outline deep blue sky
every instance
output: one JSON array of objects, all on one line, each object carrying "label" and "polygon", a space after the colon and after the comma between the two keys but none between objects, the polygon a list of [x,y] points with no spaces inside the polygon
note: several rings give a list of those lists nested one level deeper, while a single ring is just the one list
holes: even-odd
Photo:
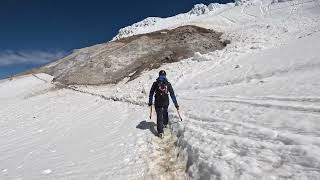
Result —
[{"label": "deep blue sky", "polygon": [[[89,0],[85,1],[77,0],[0,0],[0,79],[10,74],[16,73],[40,64],[37,60],[43,58],[51,59],[58,58],[63,54],[69,52],[73,49],[80,48],[108,41],[115,36],[120,28],[130,25],[145,18],[150,16],[161,17],[166,17],[189,11],[194,4],[201,3],[208,4],[213,2],[224,3],[231,0],[141,0],[137,1],[131,0],[118,0],[114,1],[100,0]],[[37,53],[47,53],[37,57]],[[11,62],[17,59],[17,63]],[[30,57],[30,61],[25,59]],[[51,55],[55,53],[59,55]]]}]

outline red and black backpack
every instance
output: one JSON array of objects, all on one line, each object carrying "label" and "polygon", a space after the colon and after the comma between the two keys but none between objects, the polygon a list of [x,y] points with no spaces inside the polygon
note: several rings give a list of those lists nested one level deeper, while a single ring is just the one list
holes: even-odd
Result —
[{"label": "red and black backpack", "polygon": [[157,87],[156,92],[157,96],[161,98],[162,97],[167,97],[168,93],[168,85],[166,81],[158,81],[157,83]]}]

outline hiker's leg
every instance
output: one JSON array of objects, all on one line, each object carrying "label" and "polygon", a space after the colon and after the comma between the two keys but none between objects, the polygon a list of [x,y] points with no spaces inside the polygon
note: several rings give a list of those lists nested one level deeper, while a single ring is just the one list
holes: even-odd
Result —
[{"label": "hiker's leg", "polygon": [[157,129],[158,133],[163,133],[163,109],[165,108],[161,107],[156,107],[155,110],[156,108],[157,118]]},{"label": "hiker's leg", "polygon": [[164,109],[163,112],[163,123],[165,126],[168,125],[168,119],[169,121],[168,116],[168,106],[167,106],[162,109]]}]

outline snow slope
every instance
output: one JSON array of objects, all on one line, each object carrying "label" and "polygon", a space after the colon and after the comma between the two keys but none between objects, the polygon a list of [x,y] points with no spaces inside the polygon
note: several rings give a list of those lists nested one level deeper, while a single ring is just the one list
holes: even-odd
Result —
[{"label": "snow slope", "polygon": [[[165,141],[160,141],[154,134],[155,119],[147,120],[148,110],[146,104],[149,88],[156,77],[159,69],[145,72],[137,79],[127,82],[127,78],[116,85],[96,86],[74,86],[62,88],[47,82],[52,78],[42,74],[0,82],[0,140],[1,168],[0,179],[139,179],[176,178],[185,179],[184,170],[191,179],[294,179],[298,180],[305,179],[317,180],[320,176],[320,126],[318,122],[320,118],[320,57],[319,53],[320,41],[320,7],[318,1],[299,0],[272,4],[268,1],[260,3],[249,3],[239,6],[230,6],[218,12],[204,14],[190,18],[185,16],[172,17],[162,22],[156,20],[153,25],[137,28],[126,36],[189,24],[209,28],[223,32],[224,38],[232,41],[225,49],[205,54],[196,53],[194,57],[179,62],[164,65],[161,69],[165,69],[175,89],[184,121],[179,123],[175,110],[170,106],[171,130],[176,137],[172,136],[167,129]],[[177,137],[178,150],[173,146]]]},{"label": "snow slope", "polygon": [[53,77],[43,74],[31,75],[0,83],[0,155],[0,179],[141,179],[146,171],[144,145],[147,131],[141,131],[135,127],[143,120],[142,108],[118,102],[107,101],[98,97],[54,86],[50,82]]},{"label": "snow slope", "polygon": [[[320,175],[320,127],[319,123],[320,117],[320,70],[320,56],[317,52],[320,46],[320,31],[308,37],[294,41],[280,48],[270,49],[257,53],[253,53],[232,61],[221,64],[188,80],[195,83],[179,85],[180,103],[185,105],[184,110],[185,122],[174,128],[181,136],[179,144],[187,150],[194,162],[190,167],[190,171],[196,179],[208,176],[225,179],[318,179]],[[239,64],[240,68],[234,68]]]},{"label": "snow slope", "polygon": [[[179,123],[175,111],[171,109],[171,115],[172,129],[178,137],[178,145],[188,161],[187,166],[188,175],[195,179],[319,179],[320,175],[319,118],[320,120],[319,72],[320,56],[318,52],[320,39],[320,7],[317,1],[292,1],[288,2],[265,5],[268,9],[261,11],[261,5],[249,5],[233,7],[217,14],[207,14],[191,20],[174,21],[170,24],[159,24],[149,28],[144,28],[143,31],[153,31],[155,27],[160,28],[174,27],[183,24],[191,24],[214,29],[223,32],[225,39],[230,39],[231,43],[226,49],[206,54],[197,53],[194,57],[178,63],[165,65],[160,69],[166,69],[177,93],[185,122]],[[147,72],[140,78],[128,83],[123,82],[115,86],[98,87],[78,87],[84,90],[119,99],[124,99],[128,102],[143,105],[147,98],[149,86],[156,77],[158,69]]]},{"label": "snow slope", "polygon": [[203,4],[196,4],[189,12],[176,15],[176,16],[165,18],[153,17],[149,17],[139,22],[135,23],[134,24],[123,28],[119,30],[119,33],[111,40],[115,40],[134,35],[157,31],[163,29],[172,29],[179,26],[172,26],[175,24],[183,22],[187,22],[197,18],[200,16],[210,14],[216,14],[226,9],[233,7],[234,5],[233,3],[225,4],[212,3],[207,6]]}]

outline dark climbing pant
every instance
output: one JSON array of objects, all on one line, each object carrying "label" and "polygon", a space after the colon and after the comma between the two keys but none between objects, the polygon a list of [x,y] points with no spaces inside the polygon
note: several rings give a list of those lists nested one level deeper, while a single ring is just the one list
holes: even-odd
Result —
[{"label": "dark climbing pant", "polygon": [[168,106],[164,106],[166,107],[155,107],[157,115],[157,129],[158,133],[163,133],[163,129],[164,125],[168,125]]}]

